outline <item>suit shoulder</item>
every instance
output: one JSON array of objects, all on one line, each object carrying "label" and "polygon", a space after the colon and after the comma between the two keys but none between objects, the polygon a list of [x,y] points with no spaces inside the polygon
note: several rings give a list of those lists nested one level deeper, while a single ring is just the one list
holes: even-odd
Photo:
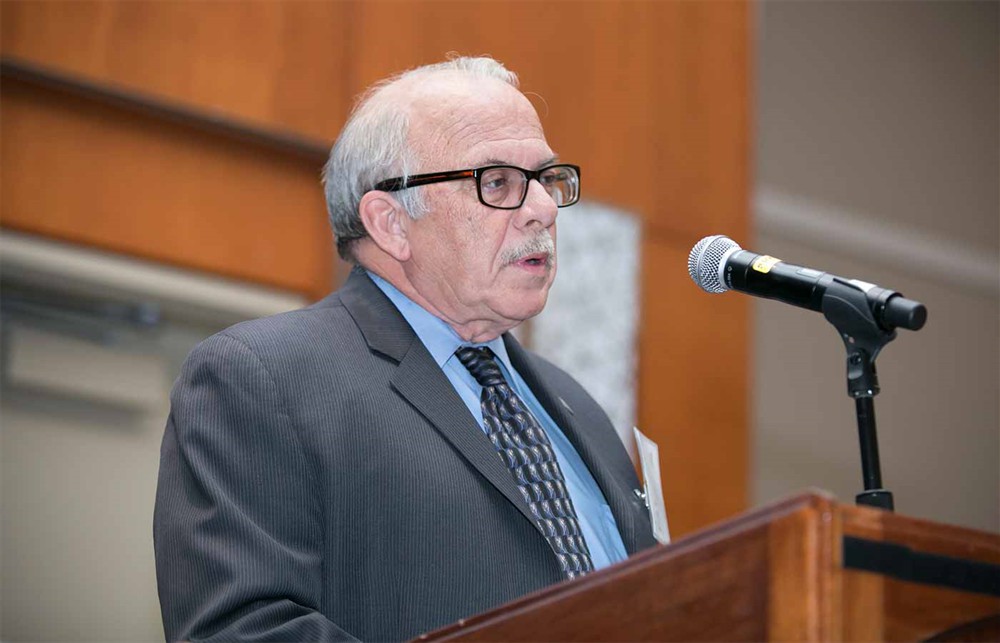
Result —
[{"label": "suit shoulder", "polygon": [[237,323],[203,340],[191,353],[188,361],[197,361],[201,358],[215,360],[237,352],[247,351],[267,366],[287,363],[304,363],[317,358],[319,353],[327,353],[345,345],[356,346],[361,339],[353,320],[344,308],[338,296],[334,293],[317,303],[306,307],[278,314]]},{"label": "suit shoulder", "polygon": [[340,322],[349,321],[350,317],[345,310],[336,292],[324,299],[309,306],[265,317],[242,321],[221,331],[216,334],[238,341],[252,348],[265,347],[271,345],[281,345],[315,337],[319,329],[334,327]]}]

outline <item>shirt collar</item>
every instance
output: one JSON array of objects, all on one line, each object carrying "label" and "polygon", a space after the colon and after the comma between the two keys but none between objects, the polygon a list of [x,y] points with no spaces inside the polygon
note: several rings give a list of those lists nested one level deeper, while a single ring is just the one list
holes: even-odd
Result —
[{"label": "shirt collar", "polygon": [[414,302],[387,281],[370,271],[365,272],[396,307],[430,353],[435,362],[442,368],[458,348],[464,346],[489,347],[510,372],[512,368],[502,336],[485,343],[472,343],[464,341],[450,325]]}]

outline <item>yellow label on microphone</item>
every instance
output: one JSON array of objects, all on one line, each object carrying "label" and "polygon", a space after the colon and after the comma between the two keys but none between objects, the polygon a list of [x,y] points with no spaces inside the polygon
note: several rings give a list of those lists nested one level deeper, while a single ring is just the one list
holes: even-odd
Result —
[{"label": "yellow label on microphone", "polygon": [[783,260],[767,255],[761,255],[752,264],[751,266],[753,270],[761,273],[769,273],[773,266],[781,262]]}]

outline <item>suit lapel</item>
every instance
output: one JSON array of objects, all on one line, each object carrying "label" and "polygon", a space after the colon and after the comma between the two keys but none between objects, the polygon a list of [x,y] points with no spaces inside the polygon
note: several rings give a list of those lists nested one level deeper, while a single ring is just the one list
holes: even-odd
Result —
[{"label": "suit lapel", "polygon": [[499,491],[534,525],[534,520],[512,476],[445,375],[400,313],[384,294],[362,271],[354,270],[340,293],[341,300],[361,331],[371,349],[385,355],[399,364],[391,380],[392,387],[433,425],[473,467]]},{"label": "suit lapel", "polygon": [[419,411],[462,455],[468,462],[509,500],[534,525],[534,520],[510,472],[498,456],[495,448],[486,437],[444,374],[421,343],[415,340],[411,349],[400,363],[392,382],[393,387]]},{"label": "suit lapel", "polygon": [[513,365],[545,409],[570,440],[587,466],[604,495],[615,518],[627,552],[631,555],[639,549],[633,511],[634,496],[631,489],[622,484],[622,477],[607,463],[612,459],[592,431],[588,431],[574,411],[542,378],[530,360],[528,354],[509,333],[504,338],[506,347]]}]

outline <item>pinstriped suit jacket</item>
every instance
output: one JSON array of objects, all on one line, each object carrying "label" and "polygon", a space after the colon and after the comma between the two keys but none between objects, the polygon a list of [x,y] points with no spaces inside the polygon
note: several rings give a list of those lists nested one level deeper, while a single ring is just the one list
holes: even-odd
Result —
[{"label": "pinstriped suit jacket", "polygon": [[[538,532],[508,470],[439,367],[392,304],[365,274],[355,272],[341,290],[306,309],[239,324],[202,342],[189,357],[174,388],[162,449],[154,522],[158,588],[167,639],[398,640],[447,624],[561,580],[560,568],[544,537]],[[510,358],[536,396],[574,444],[606,496],[630,554],[654,544],[647,513],[632,491],[639,486],[632,464],[605,413],[571,377],[504,336]]]}]

